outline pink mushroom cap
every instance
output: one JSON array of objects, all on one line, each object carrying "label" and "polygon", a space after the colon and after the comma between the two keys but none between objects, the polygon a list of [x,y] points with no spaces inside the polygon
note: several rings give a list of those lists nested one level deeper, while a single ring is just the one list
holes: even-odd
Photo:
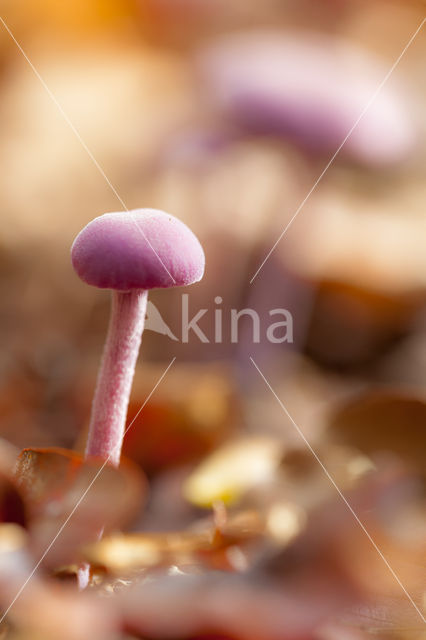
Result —
[{"label": "pink mushroom cap", "polygon": [[318,33],[253,30],[222,36],[200,50],[197,59],[197,67],[203,90],[218,109],[238,126],[253,133],[270,134],[292,138],[310,149],[328,152],[335,150],[347,137],[342,152],[358,161],[373,166],[386,166],[406,160],[416,147],[417,128],[413,120],[405,91],[392,82],[382,84],[389,67],[372,53],[343,38]]},{"label": "pink mushroom cap", "polygon": [[205,258],[203,250],[197,238],[185,224],[176,218],[162,211],[153,209],[138,209],[133,211],[105,214],[92,220],[76,237],[71,250],[72,264],[79,277],[86,283],[97,287],[125,291],[141,289],[165,288],[188,285],[200,280],[204,274]]}]

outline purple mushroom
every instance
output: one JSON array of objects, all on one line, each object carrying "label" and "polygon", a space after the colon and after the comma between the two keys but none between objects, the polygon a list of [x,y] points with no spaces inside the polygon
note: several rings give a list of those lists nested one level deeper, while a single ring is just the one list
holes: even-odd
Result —
[{"label": "purple mushroom", "polygon": [[83,281],[96,287],[112,289],[112,310],[109,328],[92,408],[86,455],[102,457],[116,466],[119,462],[130,393],[144,325],[148,289],[190,285],[203,277],[205,260],[203,250],[197,238],[185,224],[167,213],[151,209],[139,209],[128,212],[106,214],[96,218],[85,227],[76,238],[71,249],[73,267]]},{"label": "purple mushroom", "polygon": [[225,116],[245,131],[288,137],[309,149],[328,153],[336,151],[365,109],[364,113],[345,144],[342,152],[361,163],[380,166],[395,163],[404,159],[414,146],[415,132],[402,96],[388,83],[380,87],[388,70],[374,55],[344,40],[333,36],[310,33],[289,33],[273,31],[254,31],[221,37],[203,49],[197,58],[197,67],[203,87],[213,105]]}]

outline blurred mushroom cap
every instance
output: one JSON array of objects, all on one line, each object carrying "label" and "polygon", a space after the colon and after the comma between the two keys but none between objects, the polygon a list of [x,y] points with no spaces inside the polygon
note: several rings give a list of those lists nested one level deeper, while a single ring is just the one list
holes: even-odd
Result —
[{"label": "blurred mushroom cap", "polygon": [[387,165],[403,160],[414,146],[415,133],[400,95],[388,85],[379,88],[386,75],[387,69],[374,55],[340,38],[307,32],[291,33],[272,31],[254,31],[222,37],[201,51],[198,60],[202,80],[215,104],[229,117],[243,127],[258,133],[280,135],[292,138],[307,147],[321,151],[336,150],[357,122],[346,143],[344,151],[356,160],[371,165]]}]

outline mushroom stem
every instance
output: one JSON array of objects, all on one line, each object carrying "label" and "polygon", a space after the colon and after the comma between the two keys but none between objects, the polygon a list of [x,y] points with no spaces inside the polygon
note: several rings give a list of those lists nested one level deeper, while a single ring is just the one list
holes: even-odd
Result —
[{"label": "mushroom stem", "polygon": [[86,457],[96,456],[106,459],[115,466],[119,465],[120,457],[131,388],[144,326],[147,300],[147,290],[134,290],[127,292],[113,291],[111,314],[107,338],[98,377],[92,408],[91,418],[86,449]]}]

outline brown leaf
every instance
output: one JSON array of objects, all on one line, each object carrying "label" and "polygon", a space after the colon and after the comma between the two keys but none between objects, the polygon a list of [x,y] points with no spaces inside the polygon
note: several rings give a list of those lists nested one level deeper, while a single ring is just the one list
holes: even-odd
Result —
[{"label": "brown leaf", "polygon": [[71,562],[75,560],[78,547],[84,543],[94,539],[101,529],[108,531],[121,527],[139,512],[145,501],[147,485],[142,472],[132,463],[125,460],[118,469],[97,459],[85,460],[80,455],[68,450],[52,448],[50,449],[26,449],[21,452],[17,462],[16,475],[29,507],[32,522],[33,544],[43,550],[51,541],[65,521],[72,515],[49,556],[51,564]]},{"label": "brown leaf", "polygon": [[219,524],[210,518],[202,521],[192,529],[184,531],[138,533],[109,536],[85,548],[85,557],[90,563],[105,568],[112,573],[126,573],[161,567],[197,566],[200,570],[207,567],[223,570],[238,570],[242,568],[238,558],[244,563],[244,569],[248,568],[249,560],[245,555],[246,550],[254,545],[259,546],[263,544],[283,547],[291,542],[302,530],[305,524],[305,513],[292,504],[276,503],[262,513],[254,510],[240,511],[230,516],[225,516],[225,521]]},{"label": "brown leaf", "polygon": [[124,455],[138,462],[147,473],[153,474],[163,470],[199,460],[223,442],[234,430],[240,415],[239,403],[235,393],[235,383],[226,367],[207,367],[199,365],[179,365],[177,369],[172,368],[156,394],[136,418],[140,408],[150,391],[158,376],[158,371],[153,367],[147,371],[145,366],[143,376],[136,374],[135,385],[129,408],[129,423],[136,417],[133,425],[126,435],[123,446]]},{"label": "brown leaf", "polygon": [[78,454],[69,450],[58,448],[34,448],[23,450],[18,457],[15,474],[18,482],[24,492],[31,506],[33,516],[43,512],[47,502],[62,498],[75,480],[78,470],[83,466],[83,458]]},{"label": "brown leaf", "polygon": [[113,572],[122,572],[138,569],[173,565],[182,563],[186,564],[194,562],[197,554],[203,551],[211,550],[214,544],[214,532],[210,531],[200,532],[191,532],[141,533],[136,534],[118,535],[104,538],[100,541],[87,547],[85,551],[86,558],[90,563],[104,567]]},{"label": "brown leaf", "polygon": [[0,474],[0,523],[15,523],[25,527],[27,521],[25,505],[21,494],[15,482],[8,476]]},{"label": "brown leaf", "polygon": [[21,492],[13,476],[13,467],[16,456],[14,448],[6,442],[0,439],[0,523],[14,523],[25,526],[27,521],[27,515]]},{"label": "brown leaf", "polygon": [[425,473],[426,469],[426,458],[424,448],[426,433],[426,403],[419,398],[389,391],[366,393],[342,407],[332,418],[328,430],[329,439],[355,447],[363,452],[368,454],[388,452],[395,454],[412,467]]}]

